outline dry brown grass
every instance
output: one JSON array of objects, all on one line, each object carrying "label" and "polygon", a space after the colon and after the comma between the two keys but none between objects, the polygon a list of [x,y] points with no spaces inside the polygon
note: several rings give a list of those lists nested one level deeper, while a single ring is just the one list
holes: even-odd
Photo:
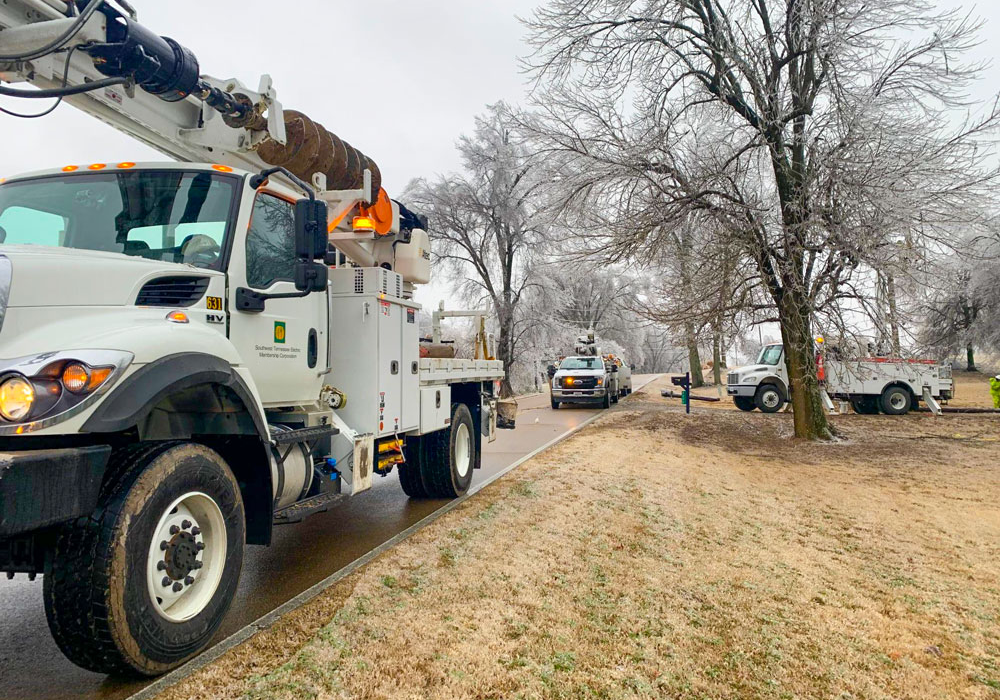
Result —
[{"label": "dry brown grass", "polygon": [[278,624],[231,652],[165,698],[516,698],[659,697],[698,698],[1000,698],[998,555],[1000,551],[1000,420],[993,416],[844,416],[836,419],[845,440],[832,444],[804,444],[786,439],[791,417],[716,411],[683,416],[675,404],[660,399],[658,382],[584,432],[528,463]]}]

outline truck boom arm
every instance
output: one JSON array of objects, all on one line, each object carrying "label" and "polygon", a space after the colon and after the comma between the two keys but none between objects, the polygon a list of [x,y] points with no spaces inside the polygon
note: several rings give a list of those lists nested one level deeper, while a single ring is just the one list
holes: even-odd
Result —
[{"label": "truck boom arm", "polygon": [[[215,163],[256,172],[268,166],[282,166],[320,191],[320,197],[328,203],[332,221],[331,238],[349,257],[369,262],[370,251],[357,236],[335,236],[334,227],[356,208],[372,222],[373,236],[398,232],[400,212],[381,188],[381,174],[375,162],[300,112],[283,109],[269,75],[262,76],[255,91],[234,79],[220,79],[201,74],[196,55],[173,39],[159,36],[137,22],[133,12],[122,12],[106,0],[8,0],[0,5],[0,82],[27,82],[54,96],[70,91],[87,90],[63,96],[66,102],[178,161]],[[29,98],[39,94],[0,85],[0,95]]]}]

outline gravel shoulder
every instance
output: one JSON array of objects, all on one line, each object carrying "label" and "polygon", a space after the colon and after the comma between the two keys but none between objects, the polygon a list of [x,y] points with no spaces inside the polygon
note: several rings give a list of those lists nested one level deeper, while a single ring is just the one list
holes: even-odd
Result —
[{"label": "gravel shoulder", "polygon": [[1000,575],[1000,416],[844,416],[835,418],[842,440],[824,445],[790,440],[791,417],[715,409],[684,416],[677,401],[659,398],[667,379],[649,385],[581,433],[538,456],[324,593],[161,696],[165,698],[501,698],[660,697],[693,698],[1000,698]]}]

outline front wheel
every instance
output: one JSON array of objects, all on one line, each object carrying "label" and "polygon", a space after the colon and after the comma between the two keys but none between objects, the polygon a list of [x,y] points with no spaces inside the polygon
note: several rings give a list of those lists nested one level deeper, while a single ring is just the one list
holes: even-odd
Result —
[{"label": "front wheel", "polygon": [[602,409],[606,409],[610,408],[611,404],[610,392],[606,391],[603,398],[602,403]]},{"label": "front wheel", "polygon": [[44,578],[43,593],[47,619],[56,644],[73,663],[94,672],[149,676],[164,674],[201,651],[210,641],[230,607],[240,577],[245,541],[245,514],[239,486],[221,456],[205,446],[187,443],[165,443],[127,448],[112,456],[106,490],[93,515],[62,527],[57,536],[51,570]]},{"label": "front wheel", "polygon": [[551,398],[551,408],[554,410],[558,409],[561,403],[557,401],[553,398]]},{"label": "front wheel", "polygon": [[739,410],[747,412],[751,412],[756,408],[755,403],[753,398],[744,396],[733,396],[734,403]]},{"label": "front wheel", "polygon": [[771,384],[760,386],[755,395],[754,402],[756,407],[761,411],[765,413],[777,413],[784,405],[784,399],[778,387]]}]

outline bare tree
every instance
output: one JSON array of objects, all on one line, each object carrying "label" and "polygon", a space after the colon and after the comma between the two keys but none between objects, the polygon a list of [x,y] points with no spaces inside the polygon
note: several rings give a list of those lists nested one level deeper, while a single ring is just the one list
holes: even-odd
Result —
[{"label": "bare tree", "polygon": [[[538,254],[541,218],[537,214],[542,205],[535,168],[528,149],[520,141],[506,105],[498,103],[477,119],[473,136],[462,136],[458,144],[464,168],[464,173],[438,177],[435,181],[416,180],[409,185],[406,197],[428,214],[435,258],[455,273],[458,287],[470,301],[488,300],[494,308],[497,319],[497,354],[508,374],[520,357],[523,341],[537,321],[522,312],[533,285],[531,271]],[[510,379],[504,382],[504,395],[511,395]]]},{"label": "bare tree", "polygon": [[[550,134],[549,150],[570,154],[571,171],[585,174],[567,187],[568,199],[585,199],[597,192],[634,211],[636,193],[655,192],[640,208],[655,212],[655,221],[630,220],[631,227],[618,229],[606,250],[623,256],[657,243],[656,237],[699,210],[714,215],[744,258],[753,263],[756,280],[774,306],[785,346],[796,437],[815,438],[830,435],[815,373],[813,327],[818,312],[856,297],[851,282],[861,269],[878,265],[878,252],[903,231],[914,231],[919,216],[927,236],[962,218],[973,224],[997,177],[978,145],[999,119],[995,108],[980,119],[954,127],[951,116],[978,67],[962,64],[961,54],[973,44],[978,25],[957,12],[937,12],[927,0],[718,0],[551,0],[529,20],[535,51],[530,63],[543,89],[537,101],[543,113],[538,132]],[[698,138],[705,127],[712,138]]]}]

